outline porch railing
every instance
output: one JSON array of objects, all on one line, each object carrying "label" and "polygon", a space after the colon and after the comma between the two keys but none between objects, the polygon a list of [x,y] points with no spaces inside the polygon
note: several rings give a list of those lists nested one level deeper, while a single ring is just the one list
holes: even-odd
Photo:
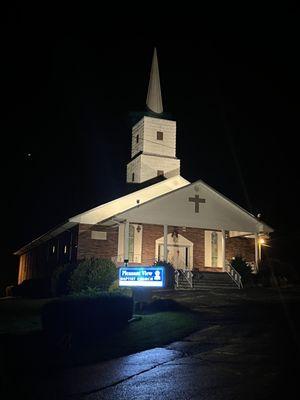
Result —
[{"label": "porch railing", "polygon": [[193,288],[193,274],[191,270],[185,269],[175,269],[175,287],[178,288],[179,286],[179,279],[180,273],[183,277],[188,283],[191,288]]},{"label": "porch railing", "polygon": [[226,262],[225,266],[225,270],[234,282],[238,287],[240,289],[244,288],[243,287],[241,275],[233,268],[229,262]]}]

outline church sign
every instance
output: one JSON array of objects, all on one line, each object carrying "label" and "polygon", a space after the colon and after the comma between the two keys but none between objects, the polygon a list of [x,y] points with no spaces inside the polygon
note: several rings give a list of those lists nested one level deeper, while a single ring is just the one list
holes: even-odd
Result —
[{"label": "church sign", "polygon": [[156,287],[161,288],[165,286],[165,274],[164,267],[159,266],[155,267],[142,266],[140,267],[123,267],[119,268],[119,287]]}]

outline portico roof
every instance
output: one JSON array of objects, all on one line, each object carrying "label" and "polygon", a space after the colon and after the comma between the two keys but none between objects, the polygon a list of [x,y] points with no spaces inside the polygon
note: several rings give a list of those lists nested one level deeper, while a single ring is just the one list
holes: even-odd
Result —
[{"label": "portico roof", "polygon": [[[201,180],[194,182],[171,192],[167,193],[120,213],[114,217],[114,221],[122,221],[127,220],[131,222],[153,224],[192,227],[207,229],[223,230],[257,233],[263,232],[268,234],[274,230],[271,227],[238,205],[221,194]],[[113,220],[104,222],[109,225]]]},{"label": "portico roof", "polygon": [[89,210],[83,213],[77,215],[69,219],[70,222],[84,223],[87,224],[94,224],[99,223],[113,217],[118,214],[133,208],[138,205],[141,205],[151,200],[190,184],[191,183],[179,175],[177,175],[145,188],[131,193]]}]

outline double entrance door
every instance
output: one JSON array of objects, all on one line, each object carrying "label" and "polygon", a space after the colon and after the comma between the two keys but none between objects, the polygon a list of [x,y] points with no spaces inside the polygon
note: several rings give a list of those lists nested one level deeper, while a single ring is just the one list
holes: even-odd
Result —
[{"label": "double entrance door", "polygon": [[[189,264],[189,246],[177,245],[173,244],[175,245],[168,245],[167,248],[167,261],[173,265],[175,269],[187,269]],[[159,259],[163,259],[164,255],[164,245],[160,243],[159,248]]]}]

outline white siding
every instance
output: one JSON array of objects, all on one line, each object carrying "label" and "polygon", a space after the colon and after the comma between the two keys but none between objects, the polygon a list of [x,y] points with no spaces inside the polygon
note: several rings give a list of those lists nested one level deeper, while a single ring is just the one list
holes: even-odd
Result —
[{"label": "white siding", "polygon": [[176,159],[168,158],[154,156],[144,155],[144,154],[140,156],[141,158],[141,167],[140,178],[142,182],[157,176],[157,171],[159,170],[164,171],[164,176],[168,178],[173,176],[180,175],[180,160]]},{"label": "white siding", "polygon": [[[144,119],[143,117],[137,124],[136,123],[132,129],[132,140],[131,155],[132,159],[138,152],[143,151],[144,133]],[[139,135],[139,140],[137,143],[137,135]]]},{"label": "white siding", "polygon": [[[127,182],[141,183],[157,176],[157,171],[163,171],[165,177],[171,177],[180,174],[180,161],[176,157],[176,122],[174,121],[149,117],[144,117],[132,128],[132,137],[131,156],[133,159],[138,153],[142,153],[127,164]],[[163,140],[157,140],[157,132],[163,132]],[[132,179],[132,174],[134,174],[134,182]],[[137,136],[139,137],[138,143]]]},{"label": "white siding", "polygon": [[[167,120],[145,117],[144,120],[144,153],[154,154],[171,157],[176,157],[176,122]],[[163,140],[157,140],[157,131],[163,132]]]}]

